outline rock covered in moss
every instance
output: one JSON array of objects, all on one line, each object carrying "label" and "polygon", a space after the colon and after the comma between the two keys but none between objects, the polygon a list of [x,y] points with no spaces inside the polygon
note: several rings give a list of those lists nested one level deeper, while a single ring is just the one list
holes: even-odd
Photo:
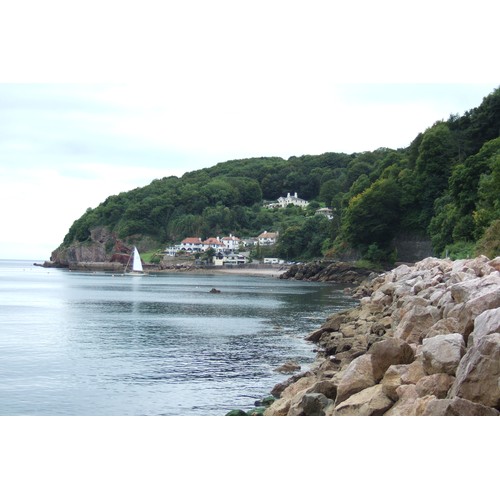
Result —
[{"label": "rock covered in moss", "polygon": [[232,409],[234,410],[230,410],[225,416],[247,416],[248,414],[244,411],[240,409]]}]

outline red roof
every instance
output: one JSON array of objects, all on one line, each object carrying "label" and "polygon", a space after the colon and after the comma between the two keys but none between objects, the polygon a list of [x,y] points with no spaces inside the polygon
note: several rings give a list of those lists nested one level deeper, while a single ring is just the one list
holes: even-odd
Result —
[{"label": "red roof", "polygon": [[265,232],[259,235],[258,238],[268,238],[273,239],[277,238],[277,233],[271,232],[269,232],[265,231]]},{"label": "red roof", "polygon": [[200,244],[202,243],[201,238],[191,237],[189,237],[182,240],[181,244]]},{"label": "red roof", "polygon": [[209,238],[203,242],[203,244],[210,245],[218,245],[222,246],[223,245],[221,241],[216,238]]}]

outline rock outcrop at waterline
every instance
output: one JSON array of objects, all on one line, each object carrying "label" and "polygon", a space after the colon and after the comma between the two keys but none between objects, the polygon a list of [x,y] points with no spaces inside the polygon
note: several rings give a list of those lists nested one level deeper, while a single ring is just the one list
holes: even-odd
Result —
[{"label": "rock outcrop at waterline", "polygon": [[117,272],[123,270],[129,261],[133,248],[134,244],[127,244],[120,240],[115,233],[111,232],[108,228],[100,226],[91,230],[88,240],[81,242],[76,241],[67,246],[62,245],[57,249],[52,252],[50,260],[44,263],[44,267],[67,268],[71,270],[110,271]]},{"label": "rock outcrop at waterline", "polygon": [[280,275],[280,279],[304,280],[318,282],[332,282],[358,285],[370,275],[373,271],[358,267],[348,262],[337,262],[319,261],[300,264],[294,264],[286,271]]},{"label": "rock outcrop at waterline", "polygon": [[486,256],[470,260],[453,261],[428,258],[411,266],[403,265],[360,285],[354,295],[361,301],[357,308],[330,316],[322,327],[309,335],[307,339],[318,344],[318,360],[308,372],[297,374],[274,388],[271,393],[278,398],[264,413],[269,416],[286,415],[372,416],[384,415],[500,415],[500,257],[490,261]]}]

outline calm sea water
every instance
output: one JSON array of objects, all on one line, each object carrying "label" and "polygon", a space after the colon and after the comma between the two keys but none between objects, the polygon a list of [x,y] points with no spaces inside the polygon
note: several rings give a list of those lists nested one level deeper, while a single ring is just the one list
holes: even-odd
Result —
[{"label": "calm sea water", "polygon": [[[0,415],[223,415],[232,408],[250,409],[255,400],[267,395],[276,383],[288,377],[272,370],[289,359],[296,359],[304,369],[314,360],[313,346],[303,340],[305,335],[322,324],[327,315],[350,306],[354,302],[342,293],[342,286],[284,281],[270,278],[215,275],[163,274],[137,277],[82,273],[36,267],[30,262],[0,261]],[[222,294],[208,293],[212,287],[220,289]]]}]

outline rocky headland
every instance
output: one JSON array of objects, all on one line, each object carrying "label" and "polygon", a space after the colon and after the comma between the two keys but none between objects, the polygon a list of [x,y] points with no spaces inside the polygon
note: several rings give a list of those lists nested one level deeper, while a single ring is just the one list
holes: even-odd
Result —
[{"label": "rocky headland", "polygon": [[427,258],[411,266],[403,265],[365,281],[353,293],[359,300],[359,307],[332,315],[319,329],[307,335],[307,340],[317,345],[317,359],[310,370],[296,374],[274,387],[271,393],[276,399],[263,413],[268,416],[300,415],[353,416],[487,415],[498,416],[500,408],[500,257],[491,260],[483,256],[475,259],[455,261]]},{"label": "rocky headland", "polygon": [[83,270],[104,270],[115,271],[119,269],[123,269],[129,258],[132,248],[124,244],[116,236],[116,235],[104,227],[97,227],[90,232],[89,240],[82,242],[75,242],[68,246],[61,246],[52,252],[50,260],[43,263],[45,267],[65,268]]}]

